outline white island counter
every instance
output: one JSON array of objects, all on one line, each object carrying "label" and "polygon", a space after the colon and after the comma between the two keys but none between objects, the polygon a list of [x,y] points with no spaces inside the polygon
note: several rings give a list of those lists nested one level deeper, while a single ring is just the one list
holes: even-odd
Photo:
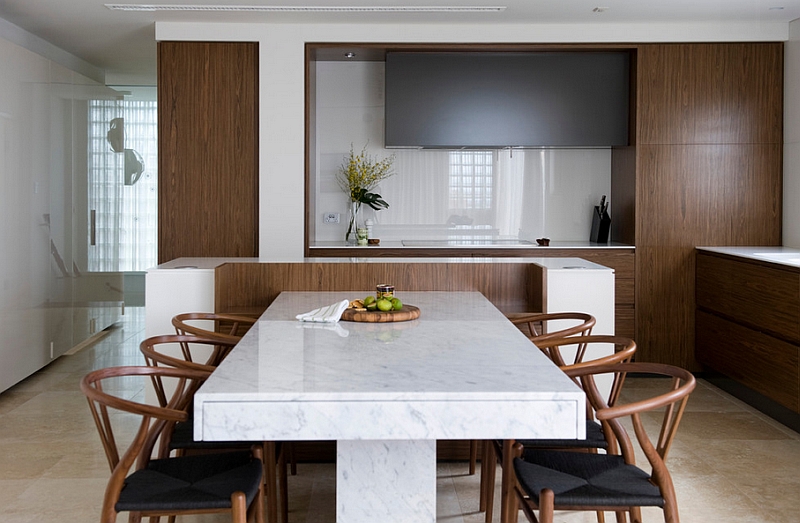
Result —
[{"label": "white island counter", "polygon": [[[395,264],[413,270],[414,265],[420,266],[432,263],[441,263],[456,266],[483,264],[505,265],[510,264],[535,264],[542,274],[541,296],[529,296],[540,305],[532,311],[543,312],[581,311],[594,315],[597,320],[594,334],[615,334],[615,270],[578,257],[494,258],[464,257],[460,258],[307,258],[303,261],[279,263],[345,265],[358,272],[360,265]],[[179,258],[148,270],[146,278],[146,336],[174,333],[171,320],[174,315],[186,312],[219,312],[215,305],[215,270],[225,264],[261,264],[265,266],[278,263],[254,258]],[[318,274],[310,274],[307,288],[290,290],[312,290],[321,285]],[[449,275],[443,272],[442,280],[427,289],[447,289]],[[515,282],[521,286],[530,285],[531,281]],[[398,291],[403,292],[405,288],[398,286]],[[480,290],[477,283],[472,290]],[[373,281],[373,285],[382,281]]]}]

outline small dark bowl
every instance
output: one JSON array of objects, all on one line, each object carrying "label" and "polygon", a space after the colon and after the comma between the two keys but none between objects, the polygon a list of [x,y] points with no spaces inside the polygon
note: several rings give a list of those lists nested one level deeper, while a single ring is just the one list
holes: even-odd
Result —
[{"label": "small dark bowl", "polygon": [[380,243],[380,239],[375,238],[371,238],[369,239],[368,240],[368,245],[379,245]]}]

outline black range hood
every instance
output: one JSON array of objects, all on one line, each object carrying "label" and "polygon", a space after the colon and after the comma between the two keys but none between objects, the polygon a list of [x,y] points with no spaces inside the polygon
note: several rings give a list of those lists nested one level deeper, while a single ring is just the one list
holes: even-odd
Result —
[{"label": "black range hood", "polygon": [[627,145],[629,137],[630,85],[630,51],[561,51],[555,52],[388,52],[386,56],[385,90],[386,94],[385,145],[389,148],[450,148],[563,147],[605,147]]}]

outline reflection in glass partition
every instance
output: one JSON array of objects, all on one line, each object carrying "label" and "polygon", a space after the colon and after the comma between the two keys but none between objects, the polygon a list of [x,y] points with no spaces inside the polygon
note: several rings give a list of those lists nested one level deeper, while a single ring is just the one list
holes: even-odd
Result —
[{"label": "reflection in glass partition", "polygon": [[135,95],[127,94],[123,100],[90,100],[89,105],[89,144],[88,189],[90,220],[88,270],[92,272],[105,271],[142,271],[157,264],[157,103],[154,97]]}]

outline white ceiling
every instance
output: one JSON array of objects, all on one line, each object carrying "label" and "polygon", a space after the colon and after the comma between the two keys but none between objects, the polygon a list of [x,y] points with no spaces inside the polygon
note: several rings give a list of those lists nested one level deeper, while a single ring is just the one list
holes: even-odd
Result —
[{"label": "white ceiling", "polygon": [[[154,21],[281,23],[509,23],[590,23],[705,22],[787,23],[800,17],[800,0],[385,0],[274,0],[267,2],[259,0],[112,0],[0,0],[0,17],[106,71],[153,77],[155,72],[155,58]],[[131,12],[113,11],[105,7],[105,3],[125,3],[221,5],[330,6],[467,6],[507,6],[503,12],[465,13],[322,13],[149,12]],[[595,12],[597,6],[608,9]]]}]

